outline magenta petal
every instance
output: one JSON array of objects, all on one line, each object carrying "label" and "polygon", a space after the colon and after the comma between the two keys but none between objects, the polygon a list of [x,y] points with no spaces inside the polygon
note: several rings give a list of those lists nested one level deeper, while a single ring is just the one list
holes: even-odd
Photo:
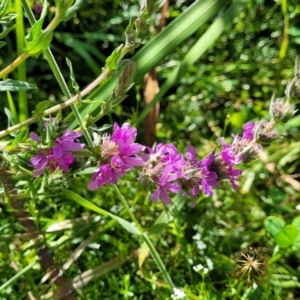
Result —
[{"label": "magenta petal", "polygon": [[99,188],[97,182],[96,181],[92,181],[88,184],[87,188],[88,186],[88,189],[92,191],[98,189]]},{"label": "magenta petal", "polygon": [[193,146],[189,146],[187,150],[186,156],[191,163],[196,164],[196,151],[194,147]]},{"label": "magenta petal", "polygon": [[33,173],[34,177],[37,177],[41,175],[44,171],[44,169],[40,169],[38,170]]},{"label": "magenta petal", "polygon": [[153,202],[157,202],[159,198],[160,193],[159,188],[153,192],[150,197]]},{"label": "magenta petal", "polygon": [[40,140],[37,134],[33,132],[30,132],[30,138],[34,141],[38,143],[40,142]]},{"label": "magenta petal", "polygon": [[54,146],[50,149],[52,149],[53,156],[57,158],[59,158],[63,155],[63,151],[64,151],[62,147],[59,145],[55,146]]},{"label": "magenta petal", "polygon": [[36,155],[31,158],[30,161],[33,166],[35,166],[39,165],[39,164],[45,157],[43,153],[40,153]]},{"label": "magenta petal", "polygon": [[167,192],[163,189],[161,189],[161,197],[165,204],[168,205],[169,205],[171,201],[170,202],[170,198]]}]

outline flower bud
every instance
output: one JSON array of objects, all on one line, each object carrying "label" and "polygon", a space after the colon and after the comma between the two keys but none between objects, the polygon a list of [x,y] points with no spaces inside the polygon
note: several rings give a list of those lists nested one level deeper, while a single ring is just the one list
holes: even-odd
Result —
[{"label": "flower bud", "polygon": [[275,120],[281,120],[286,122],[288,120],[294,115],[295,111],[292,110],[293,106],[286,101],[285,103],[283,98],[277,98],[271,105],[271,111],[272,115]]}]

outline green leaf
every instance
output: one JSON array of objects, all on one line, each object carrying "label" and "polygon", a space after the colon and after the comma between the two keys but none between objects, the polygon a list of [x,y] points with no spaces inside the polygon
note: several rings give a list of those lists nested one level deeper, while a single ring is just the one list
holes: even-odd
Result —
[{"label": "green leaf", "polygon": [[10,110],[8,108],[4,107],[5,114],[7,115],[8,121],[8,127],[10,127],[16,124],[15,123],[14,117]]},{"label": "green leaf", "polygon": [[77,84],[73,70],[71,61],[67,58],[66,57],[66,61],[68,66],[70,70],[70,76],[72,84],[72,86],[77,94],[78,92],[79,94],[80,88],[78,84]]},{"label": "green leaf", "polygon": [[300,216],[297,217],[293,219],[295,220],[292,221],[292,225],[296,226],[300,232]]},{"label": "green leaf", "polygon": [[125,220],[102,209],[91,202],[85,199],[79,195],[67,189],[62,189],[63,194],[69,198],[82,206],[98,213],[104,216],[106,216],[110,217],[115,220],[124,228],[129,232],[133,234],[140,235],[142,235],[141,234],[137,227],[133,224]]},{"label": "green leaf", "polygon": [[0,81],[0,92],[3,91],[16,91],[25,90],[36,89],[38,88],[34,85],[26,82],[9,79],[5,79],[7,80]]},{"label": "green leaf", "polygon": [[32,268],[37,262],[35,261],[28,265],[8,280],[2,285],[0,287],[0,291],[2,291],[8,287],[8,286],[13,285],[13,283],[19,279],[20,279],[20,277]]},{"label": "green leaf", "polygon": [[[149,237],[153,242],[154,246],[156,244],[172,219],[172,211],[175,210],[178,212],[183,208],[186,202],[186,198],[183,198],[181,194],[177,194],[172,200],[172,204],[168,207],[168,210],[163,211],[150,229],[149,233]],[[140,249],[139,256],[139,267],[141,268],[144,262],[144,261],[149,254],[149,249],[148,245],[144,242],[141,247]]]},{"label": "green leaf", "polygon": [[[221,1],[217,0],[208,0],[204,1],[196,1],[178,17],[166,27],[156,36],[140,50],[136,53],[132,59],[137,65],[137,72],[133,80],[135,82],[142,80],[145,73],[146,73],[154,67],[165,57],[179,45],[200,28],[203,24],[209,20],[215,15],[217,14],[231,2],[231,0],[225,0]],[[93,97],[104,101],[109,98],[116,84],[118,75],[116,75],[107,82],[107,83],[100,87],[92,93],[90,98]],[[87,115],[90,110],[92,111],[96,109],[96,107],[87,106],[81,109],[82,115]],[[78,123],[71,115],[72,121],[69,128],[75,128]]]},{"label": "green leaf", "polygon": [[264,222],[265,227],[268,233],[272,235],[273,237],[280,232],[285,225],[285,222],[281,219],[277,217],[273,216],[269,216],[271,217],[267,217]]},{"label": "green leaf", "polygon": [[157,103],[163,99],[165,94],[174,86],[176,85],[183,76],[188,67],[193,65],[196,61],[200,59],[201,57],[213,44],[218,39],[228,26],[232,24],[232,20],[237,17],[240,12],[246,5],[246,1],[241,0],[234,3],[218,18],[211,25],[188,52],[181,63],[170,73],[167,79],[160,87],[159,91],[150,104],[145,107],[139,114],[138,118],[136,122],[136,126],[141,122],[149,112]]},{"label": "green leaf", "polygon": [[[298,233],[297,239],[295,240],[293,245],[291,249],[293,250],[291,251],[296,251],[294,252],[300,251],[300,230]],[[298,229],[299,231],[299,228]]]},{"label": "green leaf", "polygon": [[67,9],[67,10],[63,18],[63,21],[67,21],[71,19],[74,12],[80,8],[83,2],[83,0],[76,0],[74,4],[74,5]]},{"label": "green leaf", "polygon": [[50,44],[52,40],[53,35],[53,31],[51,30],[47,31],[46,31],[37,36],[32,42],[29,42],[26,44],[25,51],[27,54],[32,56],[37,55],[43,50],[47,49]]},{"label": "green leaf", "polygon": [[110,56],[106,59],[106,63],[105,68],[108,68],[113,71],[117,69],[117,63],[121,56],[122,51],[124,47],[122,43],[118,48],[116,48]]},{"label": "green leaf", "polygon": [[2,39],[11,31],[16,27],[16,24],[13,25],[7,28],[2,32],[0,34],[0,39]]},{"label": "green leaf", "polygon": [[9,151],[13,150],[18,144],[23,142],[27,139],[28,135],[28,130],[21,130],[15,137],[15,138],[8,143],[5,147],[6,150]]},{"label": "green leaf", "polygon": [[299,127],[300,125],[300,115],[298,115],[294,117],[287,122],[286,125],[287,128]]},{"label": "green leaf", "polygon": [[7,44],[6,43],[6,42],[0,41],[0,49]]},{"label": "green leaf", "polygon": [[9,0],[5,0],[1,2],[0,5],[0,20],[4,17],[7,12],[8,8],[9,8],[10,4],[11,1]]},{"label": "green leaf", "polygon": [[281,231],[276,234],[274,238],[276,243],[280,248],[284,248],[284,249],[289,247],[292,246],[297,239],[299,232],[298,228],[296,226],[292,225],[286,225]]},{"label": "green leaf", "polygon": [[35,24],[31,27],[29,32],[25,38],[25,42],[27,43],[29,42],[33,42],[41,33],[42,35],[42,29],[43,23],[47,13],[47,2],[48,1],[44,0],[43,8],[40,19],[34,23]]},{"label": "green leaf", "polygon": [[42,101],[37,104],[33,113],[35,117],[42,117],[45,110],[49,107],[52,102],[51,100],[46,100]]}]

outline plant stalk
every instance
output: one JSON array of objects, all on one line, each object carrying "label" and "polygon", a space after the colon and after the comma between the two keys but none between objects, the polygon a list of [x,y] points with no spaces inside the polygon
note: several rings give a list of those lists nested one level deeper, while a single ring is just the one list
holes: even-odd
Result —
[{"label": "plant stalk", "polygon": [[[49,47],[47,49],[43,50],[43,52],[50,66],[59,85],[63,93],[69,100],[72,96],[56,62],[54,57]],[[93,142],[89,132],[84,123],[79,111],[74,103],[69,104],[82,130],[88,145],[93,148]],[[34,16],[31,10],[29,5],[26,0],[21,0],[24,8],[27,14],[29,21],[32,27],[36,21]],[[57,15],[55,17],[49,25],[46,30],[54,30],[61,20],[63,16]]]},{"label": "plant stalk", "polygon": [[147,233],[143,232],[143,230],[141,226],[130,209],[130,208],[125,199],[118,188],[116,184],[114,184],[114,187],[122,203],[130,217],[135,224],[141,233],[145,242],[149,248],[151,254],[164,279],[169,285],[172,290],[175,288],[174,284],[164,264],[154,246],[147,234]]}]

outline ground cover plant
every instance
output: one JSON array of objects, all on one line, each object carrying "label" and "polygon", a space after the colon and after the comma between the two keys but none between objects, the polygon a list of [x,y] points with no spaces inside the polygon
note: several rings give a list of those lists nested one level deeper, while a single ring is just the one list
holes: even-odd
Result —
[{"label": "ground cover plant", "polygon": [[0,99],[1,103],[0,180],[1,219],[0,232],[0,299],[300,299],[299,284],[300,229],[299,174],[299,89],[300,65],[296,50],[299,43],[299,21],[300,5],[295,1],[216,0],[165,2],[146,1],[141,2],[61,0],[53,1],[1,0],[0,5]]}]

